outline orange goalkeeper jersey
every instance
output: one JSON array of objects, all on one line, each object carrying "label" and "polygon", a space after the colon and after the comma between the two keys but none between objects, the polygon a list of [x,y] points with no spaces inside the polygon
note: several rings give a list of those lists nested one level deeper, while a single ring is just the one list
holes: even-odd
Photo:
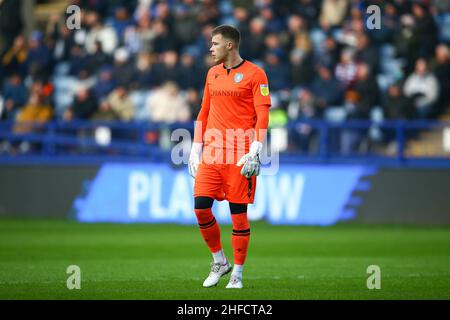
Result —
[{"label": "orange goalkeeper jersey", "polygon": [[[202,103],[202,108],[197,120],[195,141],[200,142],[204,141],[204,146],[219,148],[233,149],[236,151],[248,151],[249,144],[254,140],[254,131],[257,118],[256,108],[271,105],[268,82],[265,72],[259,67],[245,59],[242,63],[230,69],[226,69],[223,64],[218,64],[210,68],[207,75]],[[206,118],[206,127],[204,122]],[[201,137],[197,135],[201,133]]]}]

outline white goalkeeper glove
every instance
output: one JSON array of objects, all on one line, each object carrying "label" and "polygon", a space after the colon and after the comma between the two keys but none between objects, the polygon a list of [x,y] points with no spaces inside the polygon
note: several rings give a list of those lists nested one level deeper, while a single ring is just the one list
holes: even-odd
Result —
[{"label": "white goalkeeper glove", "polygon": [[188,163],[189,174],[194,178],[195,178],[198,168],[200,162],[203,143],[193,142],[192,146]]},{"label": "white goalkeeper glove", "polygon": [[253,176],[258,176],[260,171],[260,163],[259,154],[262,149],[262,143],[258,141],[255,141],[251,144],[249,152],[245,155],[238,161],[237,166],[243,166],[242,171],[241,169],[241,174],[247,178],[247,179]]}]

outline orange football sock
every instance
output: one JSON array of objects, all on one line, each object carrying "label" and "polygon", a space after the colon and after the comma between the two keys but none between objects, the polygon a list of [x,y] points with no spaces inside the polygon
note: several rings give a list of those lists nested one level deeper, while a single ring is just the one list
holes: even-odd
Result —
[{"label": "orange football sock", "polygon": [[247,251],[250,237],[250,228],[246,212],[236,214],[231,215],[233,227],[232,240],[232,244],[234,255],[234,264],[243,265],[245,261],[247,255]]},{"label": "orange football sock", "polygon": [[218,224],[215,219],[213,214],[211,208],[205,209],[194,209],[196,215],[200,230],[205,242],[209,248],[212,253],[216,252],[222,249],[220,238],[220,229]]}]

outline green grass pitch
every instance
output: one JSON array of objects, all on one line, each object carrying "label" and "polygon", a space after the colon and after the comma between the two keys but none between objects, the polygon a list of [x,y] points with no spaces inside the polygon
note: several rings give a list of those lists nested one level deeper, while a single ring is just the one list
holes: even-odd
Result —
[{"label": "green grass pitch", "polygon": [[[310,227],[274,226],[261,222],[251,224],[252,232],[249,253],[244,271],[244,290],[224,289],[230,275],[223,277],[216,288],[202,288],[202,283],[209,271],[210,255],[196,226],[135,224],[131,225],[115,224],[81,224],[73,221],[51,220],[22,220],[0,219],[0,299],[270,299],[450,299],[450,227],[378,226],[343,224],[330,227]],[[81,290],[68,290],[66,286],[67,275],[66,270],[69,265],[78,265],[81,269]],[[369,290],[366,285],[368,265],[378,265],[381,269],[381,289]],[[221,226],[222,240],[227,256],[232,259],[230,226]]]}]

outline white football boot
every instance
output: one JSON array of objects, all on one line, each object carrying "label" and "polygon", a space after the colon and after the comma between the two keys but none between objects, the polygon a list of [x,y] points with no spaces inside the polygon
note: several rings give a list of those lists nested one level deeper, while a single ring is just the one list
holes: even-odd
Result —
[{"label": "white football boot", "polygon": [[226,287],[227,288],[235,288],[239,289],[243,288],[242,280],[243,279],[236,275],[231,274],[230,280]]},{"label": "white football boot", "polygon": [[211,270],[208,277],[204,280],[203,287],[209,287],[216,286],[222,276],[230,272],[232,268],[229,262],[228,261],[224,264],[216,263],[212,262],[211,265]]}]

